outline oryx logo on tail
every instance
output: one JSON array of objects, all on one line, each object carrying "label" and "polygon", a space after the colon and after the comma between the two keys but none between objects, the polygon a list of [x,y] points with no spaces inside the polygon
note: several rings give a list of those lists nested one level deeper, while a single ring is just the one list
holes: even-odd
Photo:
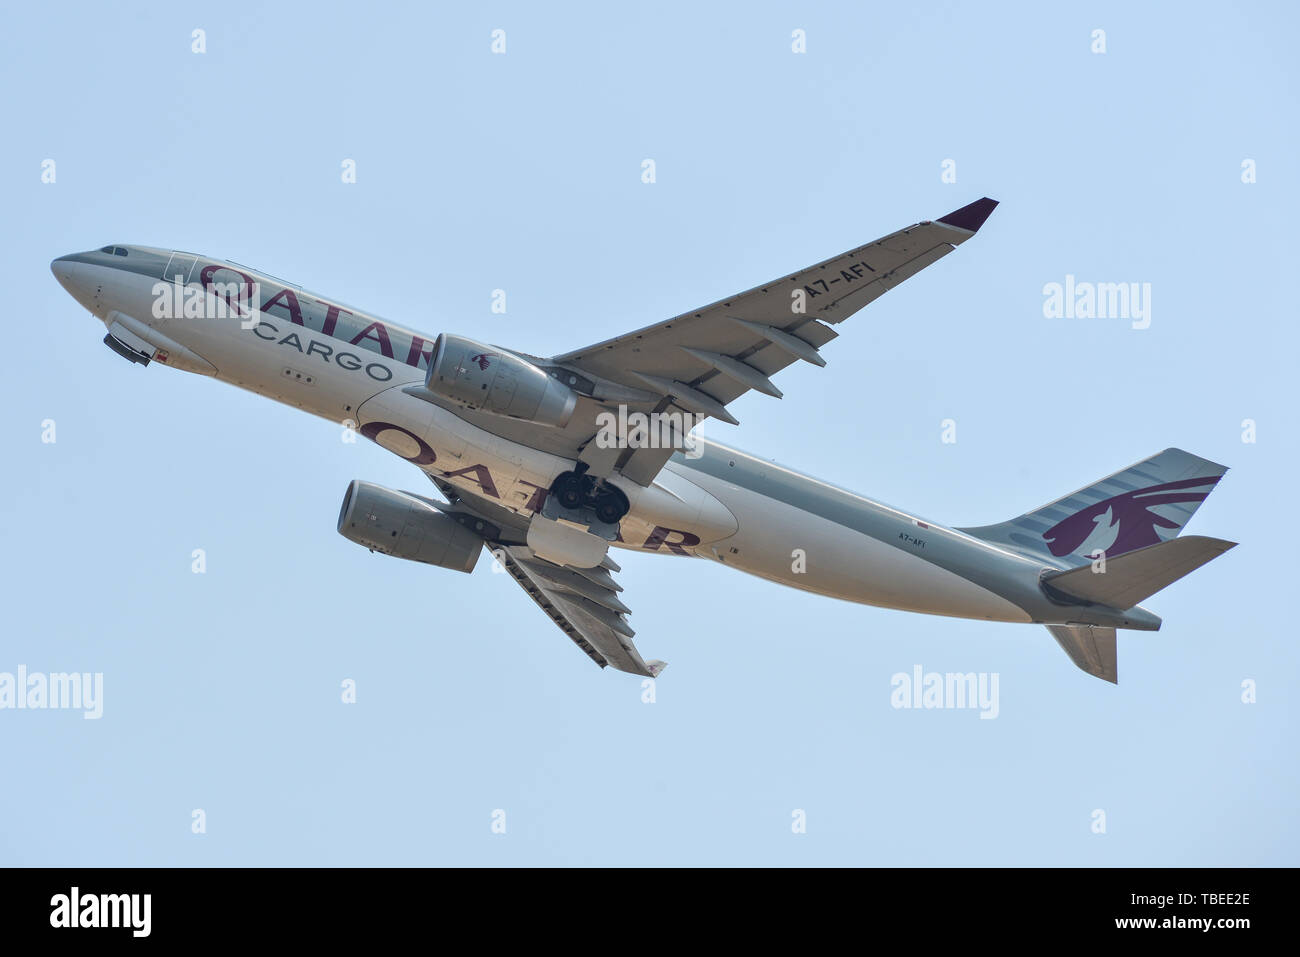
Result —
[{"label": "oryx logo on tail", "polygon": [[1164,541],[1156,528],[1178,530],[1185,522],[1172,520],[1151,510],[1155,506],[1181,504],[1200,504],[1219,480],[1220,476],[1206,476],[1162,484],[1126,492],[1100,501],[1071,515],[1048,529],[1042,536],[1052,554],[1059,557],[1077,553],[1087,545],[1087,553],[1100,549],[1110,557]]}]

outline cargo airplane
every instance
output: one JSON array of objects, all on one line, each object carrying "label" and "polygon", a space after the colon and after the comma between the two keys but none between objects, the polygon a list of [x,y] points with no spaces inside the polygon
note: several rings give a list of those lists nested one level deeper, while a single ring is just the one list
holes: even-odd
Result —
[{"label": "cargo airplane", "polygon": [[638,652],[610,549],[700,558],[803,590],[859,603],[942,616],[1043,624],[1079,669],[1117,682],[1116,629],[1157,630],[1162,620],[1138,603],[1228,549],[1235,543],[1179,533],[1227,469],[1186,452],[1170,448],[1010,521],[979,527],[946,527],[692,433],[701,418],[739,424],[727,406],[750,390],[781,398],[773,377],[795,362],[824,366],[823,352],[844,320],[974,236],[998,204],[985,198],[742,293],[647,327],[565,353],[542,357],[448,333],[429,337],[243,265],[179,251],[121,244],[59,257],[50,268],[65,289],[107,327],[104,342],[121,358],[211,376],[348,426],[421,469],[439,497],[352,481],[344,495],[337,531],[372,551],[468,573],[485,548],[574,643],[598,665],[653,678],[666,666]]}]

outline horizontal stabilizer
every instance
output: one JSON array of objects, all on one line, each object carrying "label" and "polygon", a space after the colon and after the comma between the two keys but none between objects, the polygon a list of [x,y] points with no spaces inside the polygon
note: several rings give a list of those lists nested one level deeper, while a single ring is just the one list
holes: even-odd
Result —
[{"label": "horizontal stabilizer", "polygon": [[1067,597],[1120,609],[1130,608],[1235,546],[1236,543],[1202,536],[1184,536],[1135,550],[1101,562],[1044,576],[1044,586]]},{"label": "horizontal stabilizer", "polygon": [[1115,684],[1118,680],[1116,628],[1082,625],[1052,625],[1047,628],[1058,643],[1081,670]]}]

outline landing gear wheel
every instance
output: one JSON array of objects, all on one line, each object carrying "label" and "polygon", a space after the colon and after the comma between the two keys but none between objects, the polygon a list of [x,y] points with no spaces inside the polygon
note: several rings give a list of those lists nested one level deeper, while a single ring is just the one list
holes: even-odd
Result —
[{"label": "landing gear wheel", "polygon": [[585,499],[585,484],[581,476],[570,473],[557,482],[555,492],[559,504],[567,510],[573,510],[581,507]]},{"label": "landing gear wheel", "polygon": [[596,516],[599,521],[606,524],[617,524],[628,511],[630,506],[624,494],[616,488],[606,486],[597,496],[594,507]]}]

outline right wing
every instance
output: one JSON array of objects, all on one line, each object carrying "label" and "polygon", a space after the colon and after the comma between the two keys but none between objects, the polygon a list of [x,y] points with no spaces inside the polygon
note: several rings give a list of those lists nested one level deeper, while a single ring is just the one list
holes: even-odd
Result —
[{"label": "right wing", "polygon": [[488,545],[491,553],[558,627],[601,667],[611,666],[620,671],[654,678],[667,666],[660,660],[644,660],[631,640],[634,634],[624,616],[630,611],[617,596],[621,589],[610,573],[620,568],[608,555],[599,567],[587,569],[561,567],[534,556],[529,547],[517,545]]},{"label": "right wing", "polygon": [[[557,367],[597,378],[592,395],[626,403],[631,411],[666,412],[673,406],[699,417],[713,417],[737,424],[726,405],[751,389],[779,398],[781,394],[769,377],[799,360],[825,365],[817,349],[837,336],[832,327],[944,256],[976,233],[998,204],[986,197],[934,221],[924,221],[764,285],[653,325],[553,358]],[[674,449],[628,449],[597,472],[613,469],[647,487]],[[575,426],[596,432],[595,420]],[[578,419],[602,409],[581,409]]]}]

